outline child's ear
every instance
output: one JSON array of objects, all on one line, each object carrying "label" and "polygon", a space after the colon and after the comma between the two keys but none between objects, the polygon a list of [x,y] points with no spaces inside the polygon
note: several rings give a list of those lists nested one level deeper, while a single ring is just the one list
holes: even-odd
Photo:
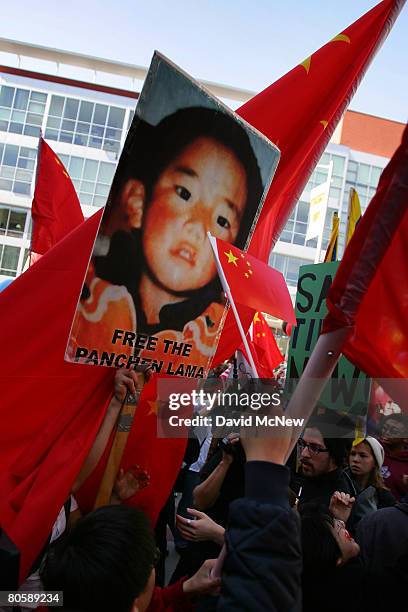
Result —
[{"label": "child's ear", "polygon": [[129,229],[136,229],[141,227],[145,197],[145,189],[143,183],[136,179],[129,179],[125,184],[122,190],[121,197],[121,207],[126,216]]}]

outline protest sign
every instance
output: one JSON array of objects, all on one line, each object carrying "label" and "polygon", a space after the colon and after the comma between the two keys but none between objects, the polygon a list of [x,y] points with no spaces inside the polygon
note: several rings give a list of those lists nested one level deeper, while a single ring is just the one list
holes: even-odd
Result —
[{"label": "protest sign", "polygon": [[154,371],[176,376],[201,377],[206,375],[226,314],[225,302],[206,232],[242,248],[247,248],[279,158],[279,151],[273,144],[160,54],[156,53],[153,58],[114,179],[90,260],[74,318],[66,352],[66,360],[79,363],[132,368],[144,363],[150,365]]},{"label": "protest sign", "polygon": [[[286,386],[286,392],[292,393],[308,361],[319,336],[323,320],[327,313],[326,297],[340,262],[330,262],[302,266],[299,271],[295,310],[297,325],[293,330],[289,349]],[[370,379],[342,355],[320,398],[319,405],[341,412],[346,411],[351,414],[360,415],[365,415],[367,411],[370,393]]]}]

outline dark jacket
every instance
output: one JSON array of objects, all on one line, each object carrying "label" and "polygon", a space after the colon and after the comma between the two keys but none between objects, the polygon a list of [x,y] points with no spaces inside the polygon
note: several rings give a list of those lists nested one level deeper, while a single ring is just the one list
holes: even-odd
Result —
[{"label": "dark jacket", "polygon": [[[204,509],[205,513],[217,523],[226,528],[230,503],[244,495],[245,465],[245,456],[241,445],[239,445],[240,451],[230,466],[222,483],[219,494],[213,506]],[[219,557],[218,556],[222,548],[216,542],[205,540],[206,541],[188,542],[187,548],[183,549],[182,554],[170,581],[172,584],[184,576],[190,577],[197,572],[206,559]],[[222,450],[218,449],[214,454],[205,464],[200,473],[200,482],[204,482],[222,460]]]},{"label": "dark jacket", "polygon": [[401,501],[408,493],[408,488],[403,481],[403,475],[408,473],[408,448],[395,452],[390,451],[386,446],[384,446],[385,456],[383,465],[381,471],[385,484],[390,490],[397,501]]},{"label": "dark jacket", "polygon": [[377,573],[381,573],[385,567],[396,563],[399,558],[408,555],[408,503],[398,503],[394,506],[382,509],[364,518],[360,523],[357,529],[357,540],[360,546],[362,559],[367,570]]},{"label": "dark jacket", "polygon": [[396,501],[395,499],[389,490],[381,488],[377,488],[372,485],[367,486],[365,489],[360,488],[358,484],[354,479],[351,470],[348,468],[345,470],[350,477],[356,489],[356,501],[354,505],[351,518],[352,518],[352,527],[355,530],[360,520],[369,514],[379,509],[395,505]]},{"label": "dark jacket", "polygon": [[361,554],[366,574],[367,609],[390,610],[407,610],[407,597],[406,586],[408,582],[408,503],[398,503],[394,506],[381,509],[365,517],[359,524],[357,528],[357,540],[360,545]]},{"label": "dark jacket", "polygon": [[306,477],[299,473],[292,479],[291,488],[297,496],[301,485],[302,489],[299,502],[299,510],[303,504],[312,502],[318,504],[329,506],[331,497],[335,491],[347,493],[356,497],[357,491],[355,486],[349,475],[342,468],[337,469],[317,477]]},{"label": "dark jacket", "polygon": [[364,567],[360,556],[350,560],[343,566],[323,572],[305,571],[303,575],[302,587],[303,605],[302,612],[377,612],[378,608],[366,608],[365,577]]},{"label": "dark jacket", "polygon": [[236,500],[231,504],[226,539],[227,555],[223,570],[221,593],[217,609],[220,611],[295,612],[301,611],[301,557],[299,516],[289,507],[288,498],[289,470],[283,466],[261,461],[252,461],[246,464],[245,472],[245,498]]}]

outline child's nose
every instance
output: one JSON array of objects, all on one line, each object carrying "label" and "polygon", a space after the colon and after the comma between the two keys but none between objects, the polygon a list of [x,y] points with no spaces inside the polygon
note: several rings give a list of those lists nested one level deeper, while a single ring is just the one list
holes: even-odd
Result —
[{"label": "child's nose", "polygon": [[202,240],[205,236],[207,231],[205,227],[203,222],[199,220],[194,220],[196,221],[191,221],[186,224],[186,230],[187,234],[192,240],[197,241]]},{"label": "child's nose", "polygon": [[211,216],[208,212],[204,207],[197,208],[194,209],[190,218],[186,223],[186,229],[189,235],[195,240],[201,240],[206,239],[207,232],[211,230]]}]

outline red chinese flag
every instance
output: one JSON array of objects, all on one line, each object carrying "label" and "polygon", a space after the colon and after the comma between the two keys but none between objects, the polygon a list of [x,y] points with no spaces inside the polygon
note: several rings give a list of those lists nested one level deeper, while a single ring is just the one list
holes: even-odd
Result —
[{"label": "red chinese flag", "polygon": [[63,361],[66,342],[86,266],[100,218],[98,214],[82,225],[19,277],[0,294],[0,343],[3,348],[3,366],[0,376],[2,395],[0,408],[0,523],[21,551],[21,566],[22,576],[30,567],[44,543],[95,436],[112,393],[113,374],[107,369],[73,365]]},{"label": "red chinese flag", "polygon": [[349,327],[352,331],[342,350],[349,360],[370,376],[377,378],[408,378],[408,257],[407,253],[408,235],[408,127],[406,127],[401,144],[381,176],[377,191],[365,213],[358,224],[341,262],[327,298],[328,313],[323,326],[323,333],[342,327]]},{"label": "red chinese flag", "polygon": [[[0,524],[21,552],[20,578],[24,578],[45,542],[59,511],[69,495],[72,485],[92,444],[112,395],[114,370],[110,368],[72,364],[64,361],[66,342],[102,211],[101,210],[61,241],[0,294],[0,343],[3,348],[3,366],[0,376],[1,395],[0,410]],[[151,477],[151,484],[141,495],[140,504],[154,521],[169,495],[183,457],[185,440],[157,439],[154,425],[156,421],[141,403],[123,458],[125,467],[137,464],[146,467]],[[147,403],[153,390],[146,388]]]},{"label": "red chinese flag", "polygon": [[[269,138],[281,151],[281,158],[257,224],[249,249],[249,253],[267,263],[272,248],[278,238],[306,183],[379,47],[387,36],[406,0],[384,0],[273,84],[243,105],[237,113]],[[229,311],[212,365],[217,365],[230,357],[241,342],[232,312]],[[240,307],[240,314],[244,327],[248,329],[254,314],[250,310],[245,313]]]},{"label": "red chinese flag", "polygon": [[263,315],[261,312],[256,312],[253,322],[253,346],[256,352],[256,365],[259,376],[263,378],[269,378],[273,377],[273,370],[283,362],[284,358],[279,349],[274,336]]},{"label": "red chinese flag", "polygon": [[39,142],[37,176],[32,208],[33,227],[32,234],[32,251],[42,255],[55,245],[72,230],[84,221],[82,210],[73,184],[64,166],[58,157],[41,136]]},{"label": "red chinese flag", "polygon": [[232,245],[218,238],[210,238],[219,271],[222,284],[224,285],[224,276],[230,289],[232,297],[235,301],[254,310],[261,310],[282,319],[297,324],[289,292],[286,283],[282,274],[254,257]]}]

